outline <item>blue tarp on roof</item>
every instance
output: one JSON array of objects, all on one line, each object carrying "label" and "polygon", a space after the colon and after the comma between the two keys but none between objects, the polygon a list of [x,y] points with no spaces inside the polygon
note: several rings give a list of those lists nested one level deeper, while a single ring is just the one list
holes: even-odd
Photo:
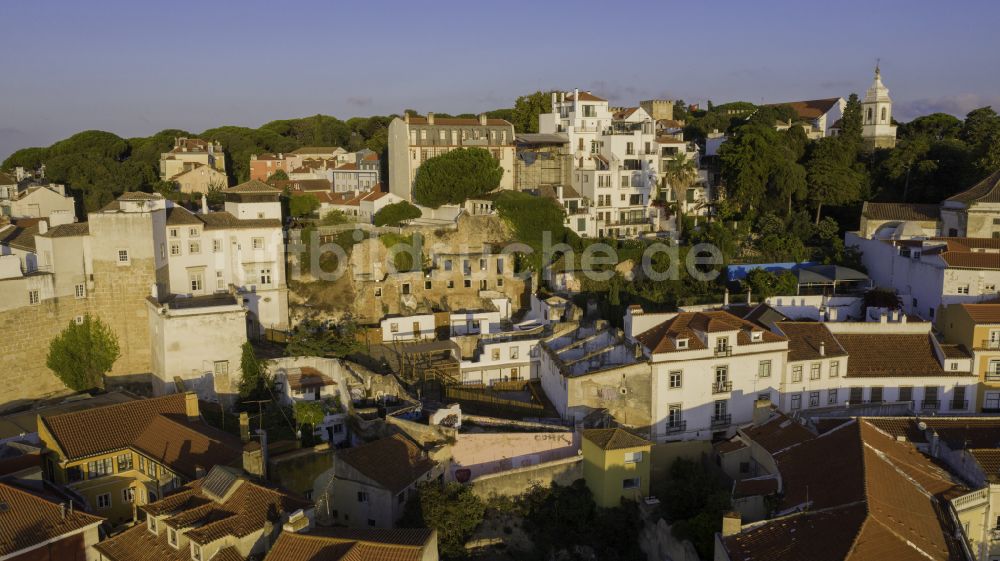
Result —
[{"label": "blue tarp on roof", "polygon": [[820,264],[813,262],[803,262],[799,263],[791,262],[786,263],[764,263],[736,265],[729,265],[727,268],[727,280],[731,282],[739,281],[743,280],[750,271],[757,269],[763,269],[769,272],[776,273],[786,271],[794,272],[798,269],[804,267],[812,267]]}]

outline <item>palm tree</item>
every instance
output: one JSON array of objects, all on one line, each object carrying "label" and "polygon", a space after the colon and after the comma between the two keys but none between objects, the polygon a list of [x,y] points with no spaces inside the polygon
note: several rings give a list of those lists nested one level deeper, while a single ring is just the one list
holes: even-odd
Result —
[{"label": "palm tree", "polygon": [[682,223],[682,193],[686,193],[686,189],[696,181],[698,177],[698,171],[694,160],[689,160],[686,154],[679,153],[665,162],[664,177],[665,182],[668,183],[673,192],[677,213],[677,224],[678,234],[680,234]]}]

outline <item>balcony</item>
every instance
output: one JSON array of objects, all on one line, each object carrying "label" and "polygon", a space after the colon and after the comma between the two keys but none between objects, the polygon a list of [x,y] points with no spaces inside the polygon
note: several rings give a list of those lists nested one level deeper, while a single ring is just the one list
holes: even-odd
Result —
[{"label": "balcony", "polygon": [[968,400],[950,400],[949,403],[949,409],[953,411],[964,411],[968,409]]},{"label": "balcony", "polygon": [[937,411],[940,407],[940,401],[935,399],[926,399],[921,402],[921,409],[927,411]]},{"label": "balcony", "polygon": [[686,431],[686,421],[680,420],[676,420],[672,421],[668,421],[668,422],[664,429],[665,434],[673,434],[682,433]]},{"label": "balcony", "polygon": [[985,380],[989,382],[1000,382],[1000,369],[990,369],[985,372]]},{"label": "balcony", "polygon": [[714,357],[728,357],[732,355],[732,347],[729,346],[725,347],[716,347],[714,350]]},{"label": "balcony", "polygon": [[712,393],[714,394],[727,393],[732,391],[732,381],[721,381],[719,382],[712,382]]},{"label": "balcony", "polygon": [[731,423],[731,414],[726,414],[722,415],[714,415],[711,420],[711,428],[719,428],[728,427]]},{"label": "balcony", "polygon": [[981,349],[1000,350],[1000,340],[983,340],[979,348]]}]

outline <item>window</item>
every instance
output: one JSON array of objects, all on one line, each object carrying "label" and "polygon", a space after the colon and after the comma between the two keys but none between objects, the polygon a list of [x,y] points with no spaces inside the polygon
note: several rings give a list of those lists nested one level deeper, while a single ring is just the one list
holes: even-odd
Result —
[{"label": "window", "polygon": [[688,342],[689,342],[687,338],[676,339],[676,345],[677,349],[687,349],[688,347]]},{"label": "window", "polygon": [[376,523],[377,522],[373,519],[368,519],[367,522],[369,527],[375,527]]},{"label": "window", "polygon": [[425,290],[429,290],[432,289],[432,281],[428,280],[427,279],[424,283]]},{"label": "window", "polygon": [[899,389],[899,396],[898,401],[905,402],[912,401],[913,397],[913,387],[909,386],[901,386]]},{"label": "window", "polygon": [[850,387],[849,402],[851,404],[857,404],[862,402],[863,398],[863,388],[859,387]]},{"label": "window", "polygon": [[498,277],[496,280],[496,285],[498,288],[503,287],[504,283],[504,279],[502,277]]},{"label": "window", "polygon": [[124,503],[130,504],[134,502],[134,489],[130,487],[122,490],[122,499]]},{"label": "window", "polygon": [[984,398],[983,407],[984,411],[988,411],[993,412],[1000,410],[1000,392],[984,392]]},{"label": "window", "polygon": [[381,297],[382,295],[382,289],[380,288],[375,288],[374,291],[374,296],[377,297]]},{"label": "window", "polygon": [[189,241],[189,254],[200,254],[200,241]]},{"label": "window", "polygon": [[829,367],[829,378],[835,378],[839,376],[839,361],[831,361]]},{"label": "window", "polygon": [[177,256],[181,255],[181,246],[180,242],[170,242],[170,256]]},{"label": "window", "polygon": [[224,360],[222,361],[214,361],[214,365],[213,372],[216,377],[221,377],[228,376],[229,370],[229,361]]},{"label": "window", "polygon": [[494,361],[499,361],[500,359],[500,349],[493,349],[491,352],[491,359]]},{"label": "window", "polygon": [[994,284],[985,284],[983,288],[984,292],[989,293],[996,292],[996,285]]},{"label": "window", "polygon": [[814,363],[810,365],[810,380],[816,380],[820,379],[821,375],[821,363]]},{"label": "window", "polygon": [[104,493],[96,496],[96,500],[98,509],[105,509],[110,508],[112,504],[110,496],[110,493]]},{"label": "window", "polygon": [[124,265],[128,264],[130,260],[129,257],[129,253],[127,249],[117,249],[117,263],[120,265]]},{"label": "window", "polygon": [[831,389],[827,391],[827,405],[836,405],[839,400],[838,393],[838,389]]},{"label": "window", "polygon": [[202,561],[202,549],[200,545],[192,541],[191,544],[191,556],[193,561]]},{"label": "window", "polygon": [[961,285],[956,288],[957,295],[958,294],[969,294],[969,285]]},{"label": "window", "polygon": [[793,410],[797,410],[801,409],[801,394],[796,393],[791,396],[791,400],[790,407]]},{"label": "window", "polygon": [[203,274],[200,272],[189,272],[189,285],[192,292],[200,292],[203,287]]},{"label": "window", "polygon": [[72,466],[67,468],[66,472],[67,478],[69,482],[77,482],[83,480],[82,469],[78,466]]},{"label": "window", "polygon": [[169,230],[169,236],[173,238],[174,238],[178,237],[179,233],[178,229],[176,228],[172,228],[170,229]]},{"label": "window", "polygon": [[272,280],[271,273],[271,268],[264,268],[260,270],[260,284],[264,286],[269,286]]},{"label": "window", "polygon": [[390,332],[393,333],[397,333],[399,328],[397,323],[390,323]]},{"label": "window", "polygon": [[771,376],[771,361],[769,360],[759,361],[758,372],[758,378],[767,378]]},{"label": "window", "polygon": [[366,491],[358,491],[357,494],[357,501],[359,502],[366,503],[369,501],[369,497]]},{"label": "window", "polygon": [[78,300],[86,297],[86,288],[84,284],[76,284],[75,287],[75,296]]},{"label": "window", "polygon": [[40,295],[38,290],[29,290],[28,295],[29,305],[35,305],[39,304],[40,300]]},{"label": "window", "polygon": [[820,400],[820,391],[812,391],[809,395],[809,407],[818,407]]},{"label": "window", "polygon": [[669,373],[669,388],[674,389],[682,387],[682,371],[673,371]]},{"label": "window", "polygon": [[141,473],[146,474],[146,461],[145,457],[140,455],[139,457],[138,466],[138,471]]},{"label": "window", "polygon": [[515,346],[510,348],[510,359],[513,360],[518,359],[519,355],[519,348]]},{"label": "window", "polygon": [[253,237],[252,240],[252,248],[255,250],[259,250],[264,249],[264,238],[260,237]]},{"label": "window", "polygon": [[212,243],[212,251],[217,253],[222,251],[222,240],[215,239]]},{"label": "window", "polygon": [[504,262],[503,258],[497,258],[496,262],[497,272],[498,273],[502,273],[504,270]]},{"label": "window", "polygon": [[714,413],[716,418],[723,417],[727,414],[728,408],[728,402],[725,400],[718,400],[714,402]]},{"label": "window", "polygon": [[177,533],[175,529],[168,526],[168,531],[167,529],[168,537],[168,543],[176,549],[178,545]]},{"label": "window", "polygon": [[715,369],[715,380],[716,384],[725,384],[728,380],[728,366],[717,366]]},{"label": "window", "polygon": [[634,463],[638,463],[642,461],[643,454],[640,450],[636,452],[629,452],[625,453],[624,458],[624,462],[627,464]]},{"label": "window", "polygon": [[464,282],[464,287],[467,288],[471,288],[471,280],[469,279],[465,279]]},{"label": "window", "polygon": [[88,462],[87,466],[88,468],[88,473],[87,478],[92,479],[114,473],[113,463],[111,458],[105,458],[105,459]]},{"label": "window", "polygon": [[197,237],[201,234],[198,228],[191,227],[193,228],[189,228],[189,237]]},{"label": "window", "polygon": [[628,478],[623,480],[622,489],[635,489],[640,487],[640,478],[636,477],[637,478]]},{"label": "window", "polygon": [[667,426],[672,428],[681,426],[682,416],[682,409],[680,404],[674,404],[668,406]]},{"label": "window", "polygon": [[216,290],[225,290],[225,280],[222,271],[216,271]]},{"label": "window", "polygon": [[117,464],[117,471],[122,472],[131,470],[133,466],[133,461],[131,453],[126,453],[118,455],[116,460]]},{"label": "window", "polygon": [[149,531],[154,534],[157,534],[157,521],[155,517],[149,516],[147,519],[147,526]]}]

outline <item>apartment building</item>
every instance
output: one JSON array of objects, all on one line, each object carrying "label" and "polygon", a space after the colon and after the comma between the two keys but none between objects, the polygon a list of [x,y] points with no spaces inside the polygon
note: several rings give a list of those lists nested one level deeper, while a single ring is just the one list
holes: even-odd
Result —
[{"label": "apartment building", "polygon": [[[225,174],[226,170],[226,158],[221,144],[217,141],[210,141],[194,138],[179,137],[174,139],[174,146],[170,151],[160,154],[160,180],[165,181],[176,181],[177,176],[201,166],[205,166],[210,169]],[[207,188],[203,188],[200,192],[207,192]]]},{"label": "apartment building", "polygon": [[191,561],[217,561],[261,559],[284,532],[305,531],[312,527],[313,504],[281,490],[266,487],[251,480],[238,470],[216,466],[200,478],[185,485],[166,497],[139,507],[146,520],[96,545],[101,561],[145,561],[152,558]]},{"label": "apartment building", "polygon": [[584,479],[594,496],[595,503],[601,508],[615,508],[620,506],[623,500],[639,502],[649,495],[650,485],[651,448],[652,442],[620,428],[590,429],[582,431],[582,445],[581,450],[584,461],[583,470]]},{"label": "apartment building", "polygon": [[637,306],[631,306],[625,316],[625,330],[629,339],[639,344],[651,367],[653,439],[703,439],[731,434],[735,426],[751,422],[755,402],[759,399],[775,400],[780,390],[781,374],[785,369],[788,347],[787,337],[767,330],[758,325],[723,311],[687,312],[673,314],[646,314]]},{"label": "apartment building", "polygon": [[65,502],[58,503],[42,496],[34,489],[23,488],[9,482],[0,482],[0,504],[5,505],[0,515],[4,528],[5,538],[0,545],[0,558],[6,559],[40,561],[60,561],[64,560],[97,561],[98,555],[93,547],[100,539],[102,518],[83,512],[78,504],[74,509]]},{"label": "apartment building", "polygon": [[461,148],[479,148],[488,150],[504,171],[498,188],[506,190],[514,189],[515,138],[513,125],[506,120],[489,118],[484,114],[474,118],[449,118],[437,117],[430,112],[425,116],[405,114],[403,118],[395,118],[389,125],[389,191],[406,200],[412,200],[413,182],[420,165],[428,159]]},{"label": "apartment building", "polygon": [[78,494],[91,510],[116,525],[135,520],[137,507],[155,502],[166,493],[201,476],[215,465],[240,465],[241,447],[237,438],[209,426],[201,421],[197,396],[192,393],[179,393],[164,397],[138,400],[38,418],[38,436],[47,449],[44,467],[45,478]]},{"label": "apartment building", "polygon": [[978,379],[978,388],[975,401],[971,403],[973,411],[987,413],[1000,412],[1000,304],[992,303],[980,304],[954,304],[942,307],[935,325],[947,343],[957,345],[967,352],[971,352],[973,359],[972,371]]},{"label": "apartment building", "polygon": [[31,180],[22,180],[14,184],[0,188],[0,216],[11,218],[45,218],[61,222],[74,222],[76,217],[75,202],[73,197],[65,192],[65,185]]}]

